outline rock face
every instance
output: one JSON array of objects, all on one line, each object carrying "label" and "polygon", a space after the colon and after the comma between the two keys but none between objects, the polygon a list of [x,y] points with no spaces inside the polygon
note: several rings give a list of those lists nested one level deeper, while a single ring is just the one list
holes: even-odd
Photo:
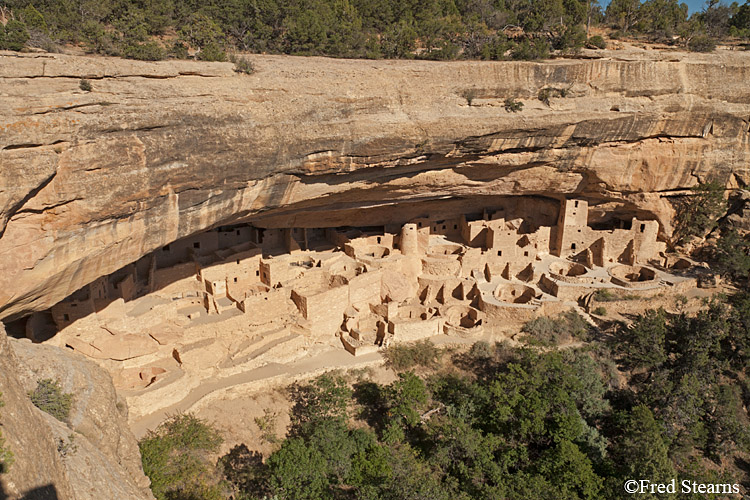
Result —
[{"label": "rock face", "polygon": [[[213,226],[248,221],[264,227],[364,225],[402,222],[426,212],[478,209],[508,195],[584,198],[604,217],[611,212],[659,220],[663,238],[670,236],[673,211],[669,199],[706,178],[717,179],[731,188],[744,186],[749,180],[750,53],[727,51],[706,55],[648,51],[598,52],[599,58],[539,62],[470,62],[358,61],[252,55],[257,71],[251,75],[236,74],[229,63],[166,62],[152,63],[75,56],[0,54],[0,318],[12,319],[48,307],[100,276],[105,275],[172,241]],[[504,109],[508,97],[525,105],[517,114]],[[93,92],[79,90],[79,78],[91,79]],[[537,97],[543,89],[554,89],[548,105]]]},{"label": "rock face", "polygon": [[[0,326],[0,389],[5,405],[0,412],[0,422],[8,446],[14,454],[15,461],[7,473],[0,475],[0,497],[12,499],[98,500],[103,498],[153,499],[141,467],[136,441],[127,426],[126,417],[119,412],[112,381],[104,370],[81,356],[52,346],[34,345],[27,341],[10,340]],[[33,406],[26,393],[35,388],[37,381],[46,378],[58,379],[64,391],[75,395],[69,424],[62,423]]]}]

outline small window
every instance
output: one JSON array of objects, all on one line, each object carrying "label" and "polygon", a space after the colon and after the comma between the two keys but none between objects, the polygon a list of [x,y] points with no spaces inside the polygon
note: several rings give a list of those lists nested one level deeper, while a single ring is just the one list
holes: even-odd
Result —
[{"label": "small window", "polygon": [[256,270],[256,277],[259,276],[259,271]]},{"label": "small window", "polygon": [[236,276],[234,279],[234,283],[237,283],[238,282],[238,278]]},{"label": "small window", "polygon": [[240,230],[236,230],[236,235],[240,236],[238,235],[240,235]]},{"label": "small window", "polygon": [[572,243],[571,248],[573,250],[577,249],[576,248],[576,244],[574,243]]},{"label": "small window", "polygon": [[420,221],[418,224],[419,229],[420,228],[422,227],[422,223]]},{"label": "small window", "polygon": [[193,248],[198,249],[200,249],[200,242],[194,242],[193,244]]},{"label": "small window", "polygon": [[524,254],[525,257],[528,257],[529,256],[529,252],[527,251],[525,251]]},{"label": "small window", "polygon": [[579,204],[579,202],[577,201],[574,202],[574,207],[577,208],[578,208]]},{"label": "small window", "polygon": [[239,265],[240,264],[240,260],[238,259],[237,258],[236,263]]},{"label": "small window", "polygon": [[498,256],[502,256],[502,250],[498,250],[497,253]]},{"label": "small window", "polygon": [[167,252],[171,251],[170,250],[170,245],[167,245],[162,248],[162,251]]},{"label": "small window", "polygon": [[645,224],[641,224],[640,227],[640,231],[642,234],[645,230]]},{"label": "small window", "polygon": [[458,227],[458,225],[454,225],[453,228],[455,231]]},{"label": "small window", "polygon": [[442,225],[442,229],[445,230],[446,230],[446,225]]},{"label": "small window", "polygon": [[379,244],[381,243],[381,239],[382,239],[379,235],[377,238],[377,243]]},{"label": "small window", "polygon": [[77,303],[73,303],[72,302],[71,307],[77,307],[78,304]]},{"label": "small window", "polygon": [[70,319],[69,314],[65,314],[63,315],[64,321],[70,321]]},{"label": "small window", "polygon": [[578,232],[580,233],[583,231],[580,229],[578,229]]}]

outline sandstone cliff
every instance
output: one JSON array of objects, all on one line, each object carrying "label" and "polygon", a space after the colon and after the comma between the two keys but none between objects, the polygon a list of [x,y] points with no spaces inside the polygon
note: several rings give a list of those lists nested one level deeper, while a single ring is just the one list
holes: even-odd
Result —
[{"label": "sandstone cliff", "polygon": [[[251,220],[262,227],[397,223],[421,213],[480,207],[503,195],[581,196],[604,208],[660,220],[663,235],[669,236],[673,211],[668,198],[710,176],[735,187],[749,182],[750,53],[727,52],[705,55],[648,51],[599,52],[600,58],[537,62],[493,62],[356,61],[252,55],[257,71],[251,75],[236,74],[229,63],[166,62],[150,63],[77,56],[0,54],[0,317],[11,318],[49,307],[78,288],[174,240],[215,225]],[[536,97],[545,88],[563,89],[565,95],[544,103]],[[507,97],[525,104],[522,112],[512,113],[502,105]],[[81,77],[92,80],[93,92],[79,90]]]},{"label": "sandstone cliff", "polygon": [[[15,461],[7,473],[0,475],[0,498],[48,500],[152,499],[147,480],[142,471],[136,441],[127,426],[126,417],[119,411],[112,381],[104,370],[81,356],[51,346],[33,345],[27,341],[15,341],[6,337],[4,329],[0,326],[0,386],[5,406],[0,412],[0,422],[8,446],[14,454]],[[64,391],[74,394],[75,399],[69,425],[62,423],[33,406],[26,394],[36,386],[36,380],[50,377],[60,381]]]}]

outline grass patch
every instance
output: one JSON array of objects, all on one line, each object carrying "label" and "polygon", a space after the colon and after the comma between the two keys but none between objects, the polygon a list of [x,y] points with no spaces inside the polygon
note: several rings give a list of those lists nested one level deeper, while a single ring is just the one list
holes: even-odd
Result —
[{"label": "grass patch", "polygon": [[387,365],[397,371],[401,371],[408,370],[416,366],[420,366],[430,368],[435,368],[441,360],[442,354],[440,350],[430,340],[425,340],[410,344],[401,344],[391,345],[384,353]]},{"label": "grass patch", "polygon": [[607,314],[607,310],[606,308],[602,306],[598,306],[593,310],[593,314],[600,316],[606,316]]},{"label": "grass patch", "polygon": [[91,82],[87,79],[81,79],[79,82],[79,88],[83,91],[87,92],[91,92],[93,89]]}]

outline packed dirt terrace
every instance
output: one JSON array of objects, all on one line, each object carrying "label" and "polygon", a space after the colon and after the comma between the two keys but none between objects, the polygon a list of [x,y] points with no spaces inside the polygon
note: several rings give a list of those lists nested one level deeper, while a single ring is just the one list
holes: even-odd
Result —
[{"label": "packed dirt terrace", "polygon": [[[530,207],[531,200],[520,196],[478,214],[462,214],[448,220],[423,216],[401,226],[314,229],[306,228],[264,229],[247,224],[220,227],[173,242],[108,276],[101,277],[45,312],[35,313],[17,324],[32,341],[64,346],[95,360],[111,372],[117,389],[128,401],[131,422],[138,433],[154,427],[170,411],[187,410],[237,386],[284,381],[336,367],[352,367],[383,362],[380,351],[391,343],[429,338],[445,343],[509,335],[534,316],[555,314],[574,307],[590,321],[589,309],[598,293],[610,297],[646,298],[687,294],[699,287],[717,287],[717,277],[688,259],[666,253],[666,244],[660,240],[658,221],[610,217],[607,223],[588,224],[588,202],[577,198]],[[513,217],[519,212],[538,214],[527,218]]]}]

